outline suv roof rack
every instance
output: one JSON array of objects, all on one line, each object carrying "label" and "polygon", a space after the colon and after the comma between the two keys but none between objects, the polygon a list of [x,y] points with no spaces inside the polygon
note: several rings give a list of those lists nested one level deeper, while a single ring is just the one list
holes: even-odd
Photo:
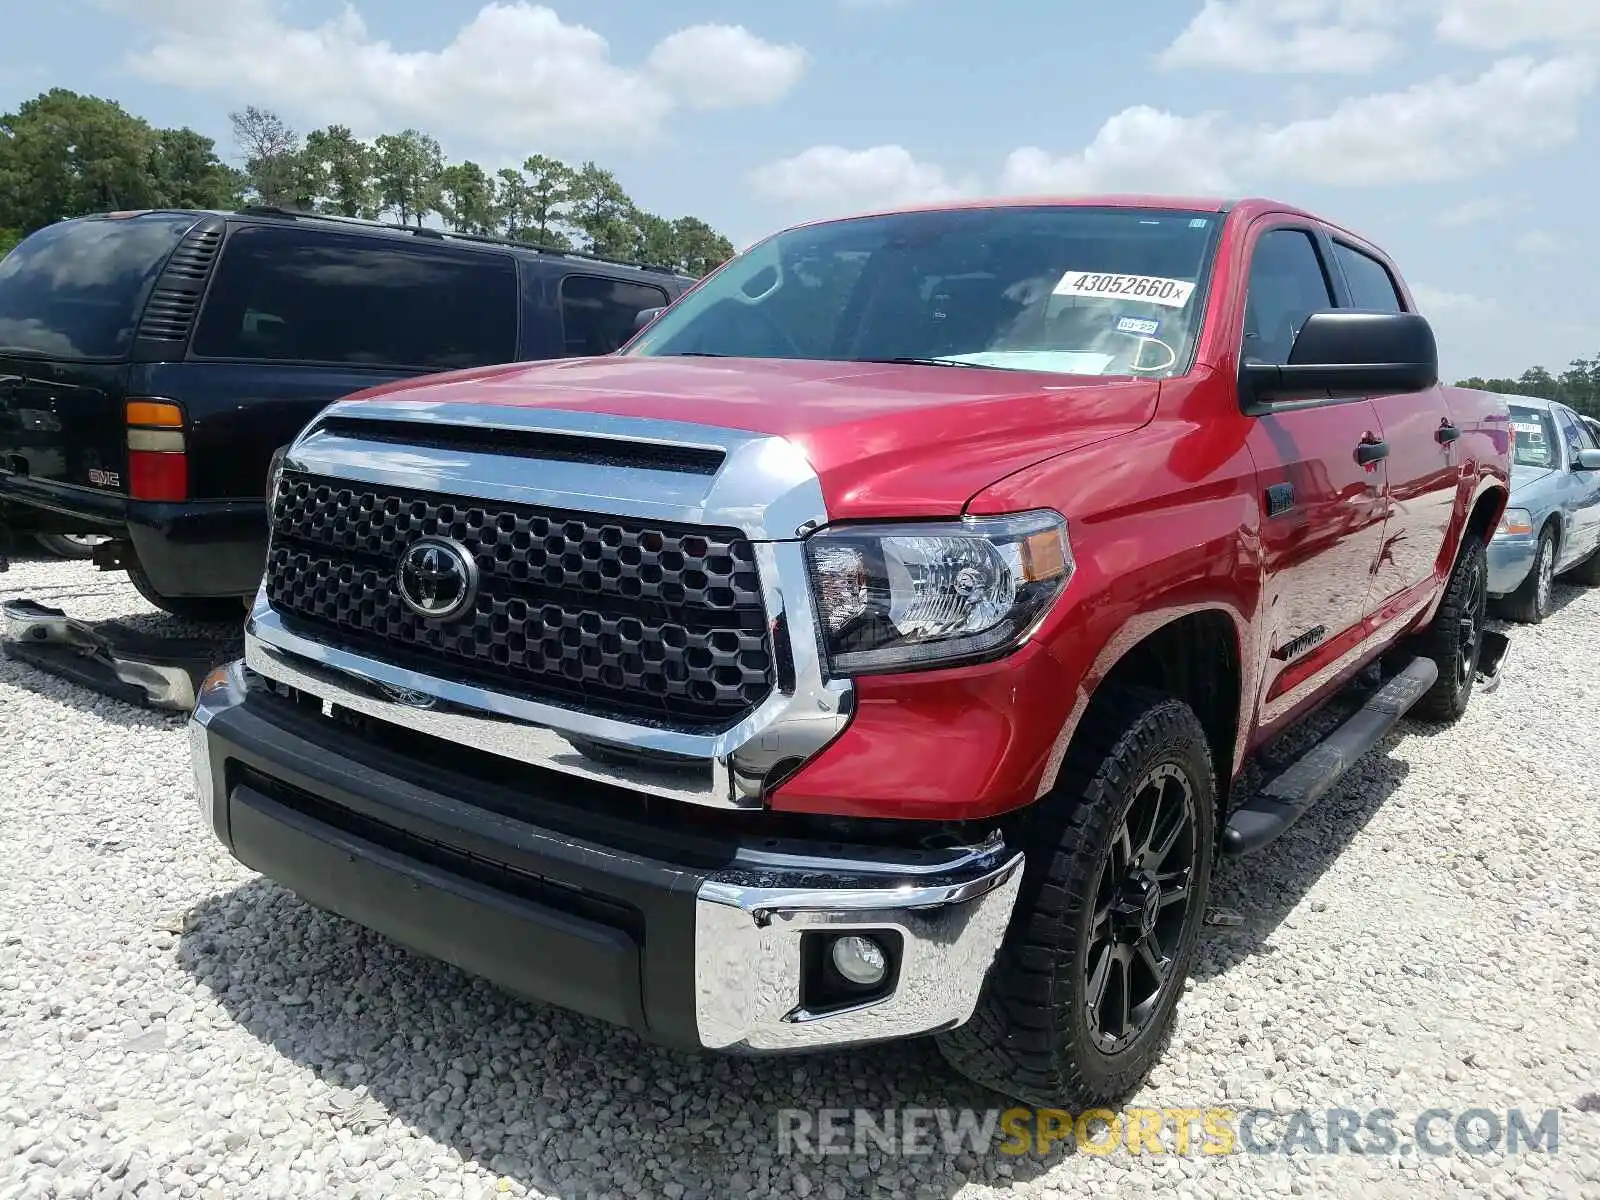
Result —
[{"label": "suv roof rack", "polygon": [[542,255],[563,257],[602,263],[688,279],[692,278],[674,267],[596,254],[585,251],[548,246],[507,237],[475,234],[288,208],[272,205],[246,205],[235,210],[237,215],[301,219],[401,232],[414,236],[439,240],[451,240],[518,249]]}]

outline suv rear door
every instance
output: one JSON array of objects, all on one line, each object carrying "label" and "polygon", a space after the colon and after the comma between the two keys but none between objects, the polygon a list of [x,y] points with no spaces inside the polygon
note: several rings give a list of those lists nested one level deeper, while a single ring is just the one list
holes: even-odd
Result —
[{"label": "suv rear door", "polygon": [[0,474],[44,485],[122,494],[125,490],[126,429],[123,412],[128,366],[140,315],[168,257],[198,217],[192,213],[155,213],[85,218],[59,223],[32,234],[0,262]]}]

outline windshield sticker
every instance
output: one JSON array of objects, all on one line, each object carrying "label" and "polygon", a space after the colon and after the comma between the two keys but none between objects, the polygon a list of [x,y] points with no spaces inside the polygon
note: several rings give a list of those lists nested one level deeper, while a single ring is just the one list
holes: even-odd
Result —
[{"label": "windshield sticker", "polygon": [[1536,422],[1513,421],[1513,427],[1518,433],[1542,437],[1543,430],[1540,424]]},{"label": "windshield sticker", "polygon": [[1121,316],[1117,321],[1115,327],[1116,331],[1121,333],[1153,337],[1159,333],[1160,321],[1152,318],[1144,318],[1129,316]]},{"label": "windshield sticker", "polygon": [[940,356],[940,361],[964,363],[980,366],[1020,370],[1034,370],[1083,375],[1101,375],[1114,360],[1115,355],[1077,351],[1028,350],[991,350]]},{"label": "windshield sticker", "polygon": [[1055,286],[1053,294],[1068,296],[1132,298],[1176,308],[1184,308],[1195,288],[1194,282],[1171,278],[1123,274],[1086,273],[1081,271],[1068,271]]},{"label": "windshield sticker", "polygon": [[1204,218],[1192,218],[1189,223],[1189,228],[1194,229],[1201,229],[1206,228],[1208,224],[1208,220]]}]

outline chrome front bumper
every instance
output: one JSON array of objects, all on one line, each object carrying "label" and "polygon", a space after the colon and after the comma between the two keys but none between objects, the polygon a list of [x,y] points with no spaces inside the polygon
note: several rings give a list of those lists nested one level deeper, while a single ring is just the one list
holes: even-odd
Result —
[{"label": "chrome front bumper", "polygon": [[[914,850],[761,838],[743,839],[715,870],[643,852],[609,819],[593,821],[594,840],[576,838],[520,818],[559,804],[571,818],[574,785],[557,773],[530,767],[516,794],[497,804],[488,784],[435,769],[410,771],[364,744],[358,732],[281,698],[240,662],[214,674],[201,689],[189,730],[199,805],[206,825],[239,859],[317,904],[520,993],[632,1027],[648,1038],[714,1050],[765,1052],[818,1049],[899,1038],[952,1028],[970,1019],[1008,925],[1022,880],[1023,856],[995,836],[978,846]],[[809,1011],[801,997],[817,967],[804,953],[807,938],[857,930],[898,936],[899,953],[889,989],[862,1002]],[[513,872],[638,911],[640,923],[626,931],[553,910],[406,853],[405,835],[419,846],[458,848]],[[370,841],[347,816],[384,835]]]},{"label": "chrome front bumper", "polygon": [[1508,595],[1522,585],[1533,565],[1537,542],[1529,535],[1497,535],[1491,539],[1487,548],[1488,575],[1487,588],[1489,595],[1496,597]]}]

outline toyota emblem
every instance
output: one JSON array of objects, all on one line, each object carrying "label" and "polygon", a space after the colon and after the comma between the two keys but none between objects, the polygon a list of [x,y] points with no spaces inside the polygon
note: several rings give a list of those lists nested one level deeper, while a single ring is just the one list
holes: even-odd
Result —
[{"label": "toyota emblem", "polygon": [[427,537],[414,542],[403,553],[398,564],[397,589],[400,599],[417,614],[430,620],[443,621],[454,619],[468,610],[475,600],[478,586],[478,571],[475,561],[463,546],[451,539]]}]

